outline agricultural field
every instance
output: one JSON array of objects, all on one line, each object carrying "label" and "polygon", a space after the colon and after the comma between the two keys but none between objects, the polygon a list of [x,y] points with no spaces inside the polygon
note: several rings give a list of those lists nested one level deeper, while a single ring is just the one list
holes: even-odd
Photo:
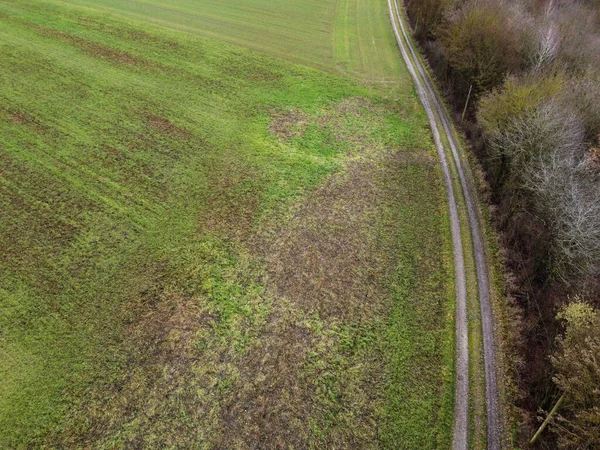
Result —
[{"label": "agricultural field", "polygon": [[271,55],[327,71],[345,74],[361,75],[369,80],[408,81],[407,77],[400,76],[405,71],[390,29],[386,2],[379,0],[295,0],[291,1],[269,0],[175,0],[167,2],[159,0],[127,1],[113,0],[66,0],[69,3],[143,20],[166,27],[186,31],[262,51]]},{"label": "agricultural field", "polygon": [[224,0],[218,1],[12,0],[0,2],[0,429],[0,448],[448,448],[451,440],[454,379],[454,294],[452,257],[445,191],[426,119],[394,43],[384,0]]}]

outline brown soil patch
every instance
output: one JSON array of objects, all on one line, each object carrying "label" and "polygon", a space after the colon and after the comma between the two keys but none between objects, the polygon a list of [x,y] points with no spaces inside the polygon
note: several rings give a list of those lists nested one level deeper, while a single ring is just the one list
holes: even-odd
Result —
[{"label": "brown soil patch", "polygon": [[91,41],[53,29],[45,28],[33,25],[33,28],[37,29],[42,36],[56,38],[68,42],[84,51],[87,54],[94,57],[107,60],[114,62],[131,66],[148,66],[149,62],[143,59],[120,50],[107,47],[100,43]]},{"label": "brown soil patch", "polygon": [[123,39],[132,40],[139,40],[145,43],[151,43],[159,45],[162,47],[173,49],[180,47],[180,43],[162,38],[141,30],[135,29],[131,27],[121,28],[107,24],[106,22],[86,17],[76,17],[77,22],[89,28],[95,29]]},{"label": "brown soil patch", "polygon": [[[377,221],[389,202],[398,192],[393,181],[399,165],[409,163],[409,158],[383,154],[372,159],[352,163],[345,172],[334,176],[301,204],[271,242],[256,250],[267,260],[269,289],[275,301],[273,315],[262,334],[257,338],[258,344],[246,355],[238,366],[239,376],[231,397],[221,412],[222,436],[217,448],[260,449],[308,448],[315,439],[311,434],[310,422],[328,421],[328,413],[319,402],[319,383],[331,373],[331,360],[322,368],[311,369],[311,358],[331,358],[330,353],[335,347],[326,329],[336,323],[366,323],[386,311],[388,295],[384,283],[394,266],[395,252],[377,240]],[[371,425],[377,413],[378,389],[378,373],[372,373],[367,369],[361,369],[368,379],[353,385],[352,392],[341,393],[352,398],[342,401],[342,408],[351,408],[350,419],[361,431],[349,426],[332,438],[336,448],[364,448],[376,445],[376,434]],[[322,320],[325,331],[315,331],[299,319],[317,316]]]},{"label": "brown soil patch", "polygon": [[29,114],[23,111],[19,110],[7,109],[3,109],[0,105],[0,112],[8,116],[5,116],[9,123],[16,125],[28,127],[28,128],[37,133],[48,131],[47,127],[42,125],[33,117]]},{"label": "brown soil patch", "polygon": [[308,421],[312,414],[311,407],[311,396],[314,388],[309,388],[310,382],[302,372],[302,368],[308,353],[312,349],[314,338],[309,329],[298,323],[278,317],[272,320],[267,331],[261,338],[258,344],[240,364],[242,374],[234,392],[221,412],[222,438],[218,448],[265,449],[305,448],[308,437]]},{"label": "brown soil patch", "polygon": [[[128,305],[131,322],[122,335],[130,351],[121,377],[113,380],[101,389],[95,389],[80,406],[87,421],[84,428],[78,423],[48,437],[47,443],[59,442],[66,448],[114,447],[114,441],[105,441],[121,434],[124,440],[119,447],[130,448],[181,448],[182,443],[201,442],[212,407],[202,401],[201,392],[206,389],[215,389],[215,383],[205,370],[197,370],[198,367],[214,368],[212,355],[204,355],[194,347],[198,330],[211,328],[216,318],[203,309],[199,299],[158,292],[154,289],[147,292],[133,305]],[[186,415],[189,421],[178,420],[178,415]],[[81,417],[81,412],[75,418]]]},{"label": "brown soil patch", "polygon": [[271,117],[271,121],[269,129],[272,134],[284,141],[289,141],[303,134],[311,119],[307,114],[299,110],[295,110],[281,111],[277,110],[272,112]]},{"label": "brown soil patch", "polygon": [[358,318],[377,301],[378,282],[377,263],[371,246],[377,210],[386,194],[375,180],[381,168],[376,160],[352,164],[344,174],[332,178],[312,195],[310,199],[299,207],[289,224],[270,249],[269,264],[269,274],[277,296],[287,298],[305,312],[317,311],[321,317]]},{"label": "brown soil patch", "polygon": [[74,43],[88,54],[91,56],[131,66],[144,66],[149,64],[146,61],[141,58],[137,57],[125,52],[107,47],[101,44],[77,38],[69,38],[69,40]]},{"label": "brown soil patch", "polygon": [[189,131],[174,124],[166,118],[156,115],[149,115],[147,118],[148,124],[151,128],[161,133],[166,134],[174,135],[184,137],[188,137],[192,135]]},{"label": "brown soil patch", "polygon": [[11,120],[13,124],[20,125],[24,125],[30,123],[31,121],[24,113],[18,112],[13,112],[11,115]]},{"label": "brown soil patch", "polygon": [[68,34],[58,30],[44,27],[17,19],[12,19],[26,27],[33,29],[41,36],[57,39],[67,42],[79,48],[87,54],[94,57],[130,66],[149,66],[162,67],[144,59],[120,50],[108,47],[100,43],[87,40],[83,38]]}]

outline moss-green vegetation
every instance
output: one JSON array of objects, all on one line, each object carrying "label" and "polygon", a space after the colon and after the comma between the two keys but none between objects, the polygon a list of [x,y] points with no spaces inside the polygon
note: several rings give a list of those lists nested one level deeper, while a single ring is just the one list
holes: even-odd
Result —
[{"label": "moss-green vegetation", "polygon": [[[235,448],[293,446],[448,448],[452,418],[453,338],[452,273],[444,192],[423,114],[404,73],[388,58],[386,77],[398,68],[397,85],[380,84],[373,72],[370,84],[296,65],[239,47],[100,11],[56,2],[20,1],[0,4],[0,342],[0,447],[188,448],[193,447]],[[334,2],[285,2],[276,7],[265,1],[255,17],[289,16],[311,3],[315,15],[340,13]],[[365,15],[391,47],[380,54],[396,51],[382,25],[388,18]],[[298,16],[311,40],[319,40],[323,23],[313,29],[312,19]],[[233,15],[230,1],[195,10]],[[148,7],[149,20],[160,23],[179,18]],[[249,45],[282,56],[275,48],[255,46],[249,18],[243,19]],[[134,8],[137,4],[105,1],[90,6]],[[313,58],[335,70],[335,60],[320,59],[318,51]],[[173,1],[189,12],[195,5]],[[300,61],[311,56],[300,45]]]}]

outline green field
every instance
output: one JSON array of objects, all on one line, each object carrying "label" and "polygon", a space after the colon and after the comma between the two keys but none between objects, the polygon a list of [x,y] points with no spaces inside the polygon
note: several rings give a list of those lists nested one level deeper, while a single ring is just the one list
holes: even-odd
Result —
[{"label": "green field", "polygon": [[159,0],[127,1],[115,0],[67,0],[67,2],[147,21],[167,27],[203,35],[265,52],[275,56],[327,71],[379,81],[401,82],[410,80],[402,75],[405,70],[388,23],[387,2],[378,0],[295,0],[291,1],[271,0],[175,0],[167,2]]},{"label": "green field", "polygon": [[84,0],[57,1],[9,0],[0,4],[0,448],[449,448],[453,409],[453,271],[444,190],[426,119],[393,41],[384,0],[196,0],[148,1]]}]

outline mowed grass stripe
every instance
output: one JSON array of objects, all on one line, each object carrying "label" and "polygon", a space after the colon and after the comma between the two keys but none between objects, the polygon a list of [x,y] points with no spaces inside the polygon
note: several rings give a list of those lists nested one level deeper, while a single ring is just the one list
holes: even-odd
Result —
[{"label": "mowed grass stripe", "polygon": [[192,2],[180,0],[166,5],[161,1],[123,2],[116,0],[67,0],[72,3],[109,11],[167,26],[217,38],[225,41],[263,51],[276,56],[322,68],[330,67],[333,57],[331,25],[335,17],[335,1],[297,0],[288,2],[237,0],[226,0],[218,2]]},{"label": "mowed grass stripe", "polygon": [[[4,91],[5,100],[3,106],[5,115],[28,111],[18,120],[30,123],[16,128],[13,123],[3,123],[5,136],[14,136],[15,140],[11,148],[14,157],[19,156],[46,171],[80,188],[86,187],[87,195],[108,205],[118,211],[125,212],[128,207],[122,204],[132,201],[128,188],[121,186],[113,180],[101,177],[103,168],[97,161],[90,161],[90,156],[97,156],[91,151],[78,151],[93,142],[93,138],[85,128],[85,124],[93,121],[93,110],[89,110],[92,115],[78,115],[78,106],[71,90],[60,86],[65,78],[64,73],[70,73],[80,86],[86,84],[86,77],[92,87],[95,83],[93,70],[87,73],[78,70],[78,53],[73,51],[68,45],[62,47],[52,40],[40,41],[35,51],[29,52],[23,48],[35,37],[35,33],[24,30],[22,39],[12,39],[11,36],[20,35],[12,25],[7,23],[5,37],[7,42],[12,41],[18,50],[11,52],[13,58],[6,60],[12,70],[6,76],[7,85],[22,85],[17,92]],[[34,70],[46,73],[43,80],[48,84],[55,82],[60,88],[49,91],[39,80],[28,76],[28,69],[19,70],[16,60],[24,60],[43,62]],[[108,108],[101,102],[95,102],[96,109],[104,114],[110,114]],[[149,203],[136,200],[137,204],[146,208],[153,207]],[[120,86],[116,83],[107,89],[113,92],[118,91]],[[65,116],[71,116],[75,119],[66,123],[59,119]],[[45,123],[40,118],[50,115],[50,121]],[[110,80],[118,80],[117,74],[111,74]],[[70,145],[59,145],[67,139]],[[40,133],[45,135],[45,139],[40,139]],[[119,198],[115,197],[114,193],[120,193]],[[13,104],[13,99],[19,100]]]},{"label": "mowed grass stripe", "polygon": [[[389,25],[385,20],[387,13],[385,1],[353,0],[339,0],[334,36],[335,58],[336,65],[349,74],[369,82],[389,83],[390,90],[399,84],[406,83],[406,68],[394,52],[394,41]],[[401,90],[407,90],[408,86],[402,86]]]},{"label": "mowed grass stripe", "polygon": [[[293,443],[298,447],[318,446],[447,448],[452,398],[452,283],[443,192],[424,115],[403,74],[394,90],[383,84],[367,85],[212,40],[58,2],[21,1],[0,4],[0,73],[5,87],[0,94],[0,280],[0,347],[4,356],[0,362],[0,447],[56,446],[105,448],[230,447]],[[300,249],[287,255],[276,250],[279,243],[292,242]],[[268,436],[256,432],[263,425],[273,431]]]},{"label": "mowed grass stripe", "polygon": [[101,10],[105,10],[216,38],[255,49],[290,60],[329,71],[341,70],[349,75],[373,82],[398,82],[409,79],[401,75],[406,69],[395,53],[393,36],[386,20],[387,13],[385,1],[353,0],[295,0],[284,2],[260,0],[227,0],[218,2],[174,0],[167,4],[158,1],[68,0],[73,3]]}]

